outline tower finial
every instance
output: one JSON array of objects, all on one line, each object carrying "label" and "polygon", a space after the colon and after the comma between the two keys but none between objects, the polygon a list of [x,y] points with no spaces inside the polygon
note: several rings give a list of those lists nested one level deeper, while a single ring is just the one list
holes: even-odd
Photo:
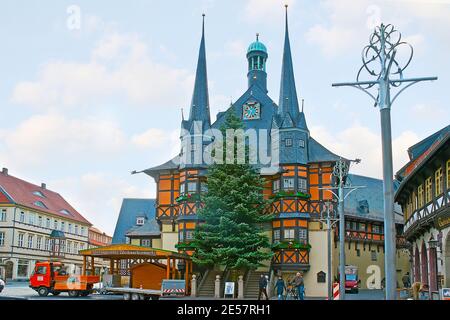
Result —
[{"label": "tower finial", "polygon": [[259,33],[256,33],[256,41],[259,41]]},{"label": "tower finial", "polygon": [[203,13],[202,16],[202,36],[204,36],[204,32],[205,18],[205,13]]},{"label": "tower finial", "polygon": [[304,110],[304,98],[302,98],[302,107],[301,111],[303,114]]},{"label": "tower finial", "polygon": [[287,31],[288,25],[288,4],[285,4],[285,17],[286,29]]}]

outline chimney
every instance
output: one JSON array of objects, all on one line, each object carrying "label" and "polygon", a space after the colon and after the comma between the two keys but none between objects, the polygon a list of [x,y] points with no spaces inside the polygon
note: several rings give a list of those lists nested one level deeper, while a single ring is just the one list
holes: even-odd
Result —
[{"label": "chimney", "polygon": [[41,183],[41,187],[42,189],[46,189],[46,183]]},{"label": "chimney", "polygon": [[7,168],[3,168],[2,171],[2,172],[4,175],[8,175],[8,169]]}]

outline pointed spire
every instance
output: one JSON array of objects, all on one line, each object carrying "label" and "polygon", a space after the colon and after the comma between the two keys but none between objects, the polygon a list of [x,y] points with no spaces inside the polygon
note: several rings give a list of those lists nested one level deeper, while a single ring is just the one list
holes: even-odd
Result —
[{"label": "pointed spire", "polygon": [[208,88],[207,75],[206,54],[205,49],[205,37],[204,33],[205,27],[205,14],[202,14],[203,19],[202,22],[202,34],[199,52],[196,74],[194,89],[191,104],[189,119],[190,122],[195,121],[203,121],[203,128],[209,127],[211,123],[210,119],[209,100]]},{"label": "pointed spire", "polygon": [[279,105],[279,113],[283,115],[288,113],[295,122],[299,115],[299,107],[296,89],[295,82],[293,67],[290,44],[288,29],[288,13],[287,11],[288,5],[285,5],[286,10],[285,23],[285,38],[282,65],[281,79]]}]

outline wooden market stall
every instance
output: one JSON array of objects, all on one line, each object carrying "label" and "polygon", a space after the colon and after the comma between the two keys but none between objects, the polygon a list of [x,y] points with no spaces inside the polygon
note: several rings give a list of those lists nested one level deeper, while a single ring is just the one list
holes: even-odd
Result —
[{"label": "wooden market stall", "polygon": [[188,255],[176,252],[160,249],[138,246],[127,244],[118,244],[109,246],[87,249],[79,252],[83,257],[83,262],[82,275],[89,273],[93,275],[95,273],[94,264],[94,259],[98,258],[110,260],[110,268],[109,273],[113,275],[131,275],[130,287],[134,288],[156,289],[160,284],[163,279],[181,279],[181,273],[177,266],[183,266],[186,294],[190,286],[190,277],[192,273],[192,263],[191,259]]}]

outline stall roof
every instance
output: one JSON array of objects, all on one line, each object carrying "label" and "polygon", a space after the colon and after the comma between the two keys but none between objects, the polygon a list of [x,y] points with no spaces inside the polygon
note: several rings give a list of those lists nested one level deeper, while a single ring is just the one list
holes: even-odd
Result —
[{"label": "stall roof", "polygon": [[88,249],[82,250],[78,252],[82,255],[86,256],[106,258],[113,259],[125,259],[152,258],[157,259],[172,258],[190,260],[190,257],[187,255],[172,251],[154,248],[145,247],[127,244],[117,244],[113,245]]}]

